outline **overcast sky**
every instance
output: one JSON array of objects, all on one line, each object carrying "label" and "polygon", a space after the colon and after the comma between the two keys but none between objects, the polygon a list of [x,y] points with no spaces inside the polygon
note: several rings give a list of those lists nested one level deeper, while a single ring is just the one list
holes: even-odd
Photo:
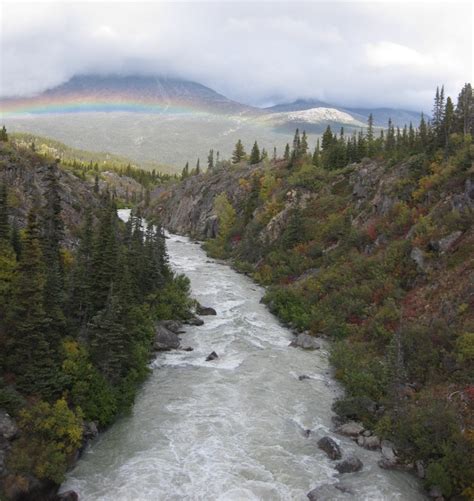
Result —
[{"label": "overcast sky", "polygon": [[209,86],[231,98],[254,105],[262,105],[302,98],[314,98],[345,105],[385,105],[429,110],[436,85],[444,83],[449,93],[456,94],[464,82],[473,80],[473,10],[471,2],[412,2],[402,1],[380,2],[223,2],[36,2],[34,3],[1,1],[1,96],[24,95],[35,93],[64,82],[74,75],[87,73],[164,74],[194,80]]}]

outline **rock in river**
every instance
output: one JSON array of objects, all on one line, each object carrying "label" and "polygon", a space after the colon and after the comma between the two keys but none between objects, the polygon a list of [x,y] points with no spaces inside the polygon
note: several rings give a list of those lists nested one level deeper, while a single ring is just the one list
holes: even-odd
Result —
[{"label": "rock in river", "polygon": [[217,359],[218,357],[217,353],[214,351],[212,352],[206,357],[206,361],[211,361]]},{"label": "rock in river", "polygon": [[354,455],[350,455],[344,460],[337,464],[335,468],[342,474],[356,472],[361,470],[363,466],[362,461],[358,457]]},{"label": "rock in river", "polygon": [[310,335],[305,333],[300,333],[302,334],[297,335],[295,339],[291,342],[289,346],[298,347],[309,350],[316,350],[320,349],[320,345],[314,337]]},{"label": "rock in river", "polygon": [[154,349],[158,351],[165,351],[179,348],[180,344],[180,340],[178,336],[173,332],[168,329],[159,322],[156,326],[154,344]]},{"label": "rock in river", "polygon": [[326,453],[331,460],[336,460],[341,458],[341,453],[340,449],[338,445],[332,438],[326,436],[322,438],[317,442],[318,447]]},{"label": "rock in river", "polygon": [[216,310],[210,307],[206,307],[199,304],[196,309],[196,313],[199,315],[203,316],[207,316],[216,315]]},{"label": "rock in river", "polygon": [[338,427],[336,431],[341,434],[347,436],[356,437],[364,431],[364,427],[359,423],[352,421],[350,421]]}]

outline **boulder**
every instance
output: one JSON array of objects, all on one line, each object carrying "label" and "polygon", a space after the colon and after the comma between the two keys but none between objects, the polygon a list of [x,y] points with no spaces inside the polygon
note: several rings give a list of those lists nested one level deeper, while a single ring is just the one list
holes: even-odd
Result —
[{"label": "boulder", "polygon": [[309,350],[316,350],[320,349],[320,345],[314,337],[306,333],[302,333],[297,335],[295,339],[289,344],[289,346],[298,347]]},{"label": "boulder", "polygon": [[410,258],[416,263],[419,270],[424,272],[426,268],[424,256],[422,250],[417,247],[414,247],[411,252],[410,254]]},{"label": "boulder", "polygon": [[93,439],[97,437],[99,433],[96,422],[90,421],[92,422],[84,422],[83,427],[83,441],[88,441]]},{"label": "boulder", "polygon": [[57,497],[56,495],[55,501],[79,501],[79,496],[75,491],[71,490],[58,494]]},{"label": "boulder", "polygon": [[183,329],[182,324],[180,321],[176,320],[164,320],[162,321],[158,322],[170,331],[176,334],[181,334],[185,332]]},{"label": "boulder", "polygon": [[362,447],[363,447],[370,450],[374,450],[379,448],[380,446],[380,440],[378,436],[372,435],[373,436],[365,437],[360,437],[364,439],[363,440]]},{"label": "boulder", "polygon": [[338,445],[332,438],[326,436],[322,438],[317,442],[318,447],[326,453],[330,459],[335,460],[342,458],[341,451]]},{"label": "boulder", "polygon": [[428,495],[430,498],[439,499],[444,499],[443,496],[440,486],[435,485],[431,487],[428,493]]},{"label": "boulder", "polygon": [[387,440],[383,440],[381,443],[381,448],[382,456],[389,461],[393,462],[397,462],[398,459],[395,453],[393,444]]},{"label": "boulder", "polygon": [[299,381],[302,381],[307,379],[311,379],[310,376],[306,375],[300,375],[298,378]]},{"label": "boulder", "polygon": [[218,358],[218,356],[216,352],[214,351],[212,352],[207,356],[205,360],[208,361],[212,361]]},{"label": "boulder", "polygon": [[186,347],[181,349],[184,351],[189,352],[190,352],[194,350],[192,347]]},{"label": "boulder", "polygon": [[336,484],[329,485],[323,485],[316,488],[309,492],[307,496],[310,501],[332,501],[336,499],[339,500],[354,500],[353,492],[348,488],[342,485]]},{"label": "boulder", "polygon": [[199,304],[197,305],[196,312],[197,314],[202,316],[206,316],[217,315],[216,310],[210,307],[206,307]]},{"label": "boulder", "polygon": [[443,238],[437,241],[430,244],[433,249],[441,253],[445,253],[449,251],[461,236],[463,232],[458,230]]},{"label": "boulder", "polygon": [[359,423],[352,421],[345,423],[338,427],[336,430],[340,434],[352,437],[356,437],[362,433],[363,433],[364,429],[363,425]]},{"label": "boulder", "polygon": [[423,479],[425,478],[426,474],[425,467],[423,461],[419,460],[418,459],[415,463],[416,475],[417,473],[418,478]]},{"label": "boulder", "polygon": [[336,465],[335,467],[338,472],[342,474],[355,472],[359,471],[363,468],[363,464],[361,460],[357,456],[353,455],[349,455],[348,457]]},{"label": "boulder", "polygon": [[200,326],[204,324],[204,321],[196,316],[190,316],[184,323],[186,324],[196,326]]},{"label": "boulder", "polygon": [[174,333],[159,323],[156,327],[154,343],[153,348],[158,351],[165,351],[179,348],[180,344],[180,340],[178,336]]},{"label": "boulder", "polygon": [[6,411],[0,409],[0,436],[3,436],[5,439],[10,440],[14,438],[18,433],[18,428],[15,422]]}]

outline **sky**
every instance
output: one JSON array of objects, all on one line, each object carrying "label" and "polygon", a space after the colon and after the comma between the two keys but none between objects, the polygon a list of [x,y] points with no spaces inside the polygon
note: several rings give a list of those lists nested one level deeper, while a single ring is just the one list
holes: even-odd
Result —
[{"label": "sky", "polygon": [[465,81],[473,81],[473,7],[470,1],[372,1],[315,1],[305,2],[285,1],[135,2],[30,2],[0,0],[0,96],[32,95],[62,83],[77,74],[114,74],[165,75],[197,81],[237,101],[259,106],[291,101],[300,98],[311,98],[347,106],[390,106],[429,111],[436,86],[444,84],[448,95],[456,96]]}]

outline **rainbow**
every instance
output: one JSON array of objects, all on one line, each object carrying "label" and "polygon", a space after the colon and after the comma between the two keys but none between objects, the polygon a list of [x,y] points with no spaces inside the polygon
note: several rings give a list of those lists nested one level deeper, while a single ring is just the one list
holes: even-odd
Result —
[{"label": "rainbow", "polygon": [[47,93],[35,97],[25,98],[0,99],[0,116],[27,115],[32,114],[36,115],[93,112],[127,112],[157,114],[209,114],[202,106],[190,100],[181,99],[177,100],[163,101],[145,96],[139,96],[135,93],[115,92],[93,94],[79,93],[56,93],[48,95]]}]

